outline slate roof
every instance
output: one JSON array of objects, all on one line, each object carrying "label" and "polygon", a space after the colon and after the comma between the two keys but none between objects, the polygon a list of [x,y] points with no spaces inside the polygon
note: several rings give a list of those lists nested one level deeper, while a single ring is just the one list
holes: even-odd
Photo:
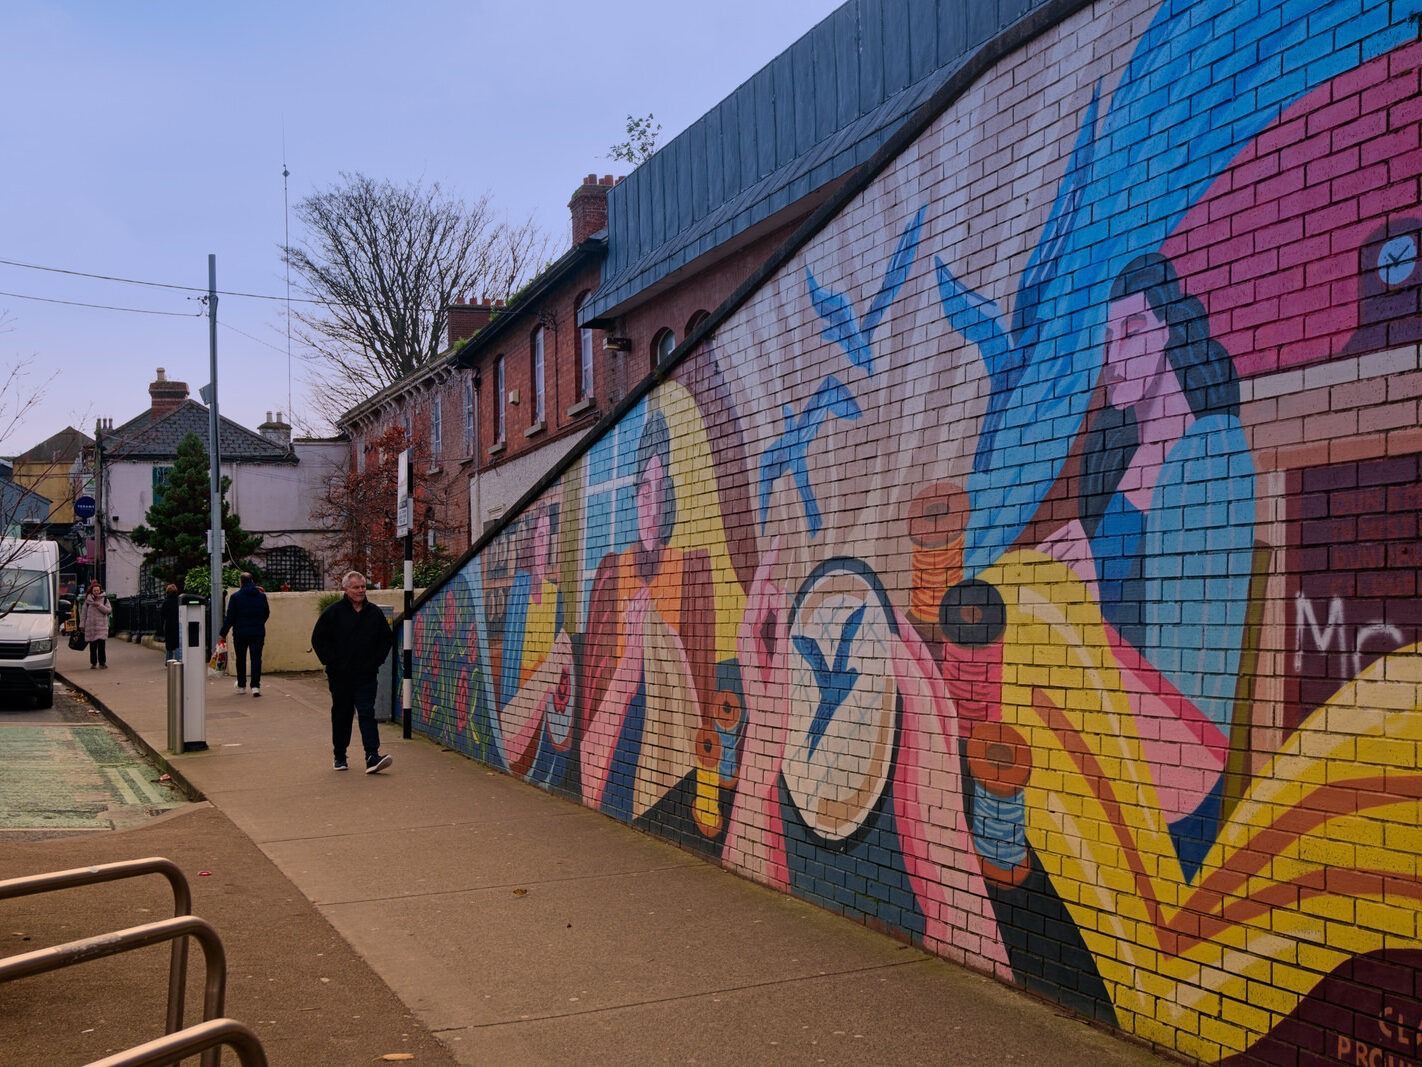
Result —
[{"label": "slate roof", "polygon": [[0,480],[0,533],[5,533],[5,523],[17,524],[45,522],[51,514],[53,502],[38,493],[23,487],[11,481]]},{"label": "slate roof", "polygon": [[864,163],[989,40],[1052,0],[849,0],[608,191],[608,252],[601,285],[579,312],[580,326],[600,319],[687,264],[797,203],[806,212],[840,180]]},{"label": "slate roof", "polygon": [[46,462],[69,462],[80,456],[85,448],[92,447],[94,443],[93,439],[71,426],[67,427],[14,458],[14,463]]},{"label": "slate roof", "polygon": [[[175,458],[179,441],[189,432],[195,433],[206,445],[209,440],[209,409],[188,398],[173,410],[155,421],[147,411],[116,428],[102,432],[101,443],[106,461],[149,461]],[[219,449],[222,462],[296,463],[297,459],[291,451],[225,418],[219,418]]]}]

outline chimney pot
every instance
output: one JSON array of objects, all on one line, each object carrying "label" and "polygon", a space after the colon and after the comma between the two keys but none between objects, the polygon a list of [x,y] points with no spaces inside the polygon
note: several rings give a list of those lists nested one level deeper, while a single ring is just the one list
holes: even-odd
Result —
[{"label": "chimney pot", "polygon": [[275,420],[272,416],[273,413],[269,411],[265,422],[258,429],[261,436],[268,441],[290,452],[291,446],[291,429],[283,423],[280,412],[276,413]]},{"label": "chimney pot", "polygon": [[467,302],[462,298],[458,300],[448,309],[447,322],[447,346],[453,346],[459,342],[471,337],[488,324],[491,318],[491,311],[488,306],[480,304],[472,294]]},{"label": "chimney pot", "polygon": [[583,184],[573,194],[568,206],[571,214],[571,227],[572,245],[577,246],[595,233],[606,228],[608,223],[606,198],[610,180],[601,181],[593,174],[587,176]]},{"label": "chimney pot", "polygon": [[156,377],[149,387],[150,399],[150,420],[156,421],[179,407],[187,400],[189,394],[187,383],[167,380],[165,369],[160,367],[156,371]]}]

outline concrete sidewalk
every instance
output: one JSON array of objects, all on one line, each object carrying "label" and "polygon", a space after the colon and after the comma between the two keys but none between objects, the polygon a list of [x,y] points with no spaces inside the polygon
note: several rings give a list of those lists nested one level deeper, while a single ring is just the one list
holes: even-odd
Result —
[{"label": "concrete sidewalk", "polygon": [[[161,652],[110,640],[107,671],[89,670],[86,654],[62,650],[60,672],[150,747],[254,843],[462,1064],[573,1062],[1075,1064],[1163,1063],[1154,1055],[981,976],[954,967],[840,917],[750,883],[582,807],[557,799],[423,739],[403,741],[398,725],[382,725],[384,749],[395,761],[383,775],[331,771],[327,695],[321,675],[267,676],[260,700],[234,691],[231,679],[209,681],[205,752],[167,755],[166,684]],[[243,1019],[243,1003],[232,998],[227,1013]]]}]

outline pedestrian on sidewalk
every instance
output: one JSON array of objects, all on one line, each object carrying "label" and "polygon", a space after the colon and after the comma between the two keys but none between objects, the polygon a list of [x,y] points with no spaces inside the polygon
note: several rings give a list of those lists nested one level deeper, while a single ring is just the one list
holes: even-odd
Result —
[{"label": "pedestrian on sidewalk", "polygon": [[179,608],[179,592],[176,584],[170,583],[165,588],[165,597],[160,609],[160,619],[165,647],[165,661],[181,660]]},{"label": "pedestrian on sidewalk", "polygon": [[223,640],[230,631],[233,635],[233,649],[236,666],[236,691],[245,694],[247,687],[248,656],[250,660],[252,697],[260,697],[261,667],[265,633],[265,624],[270,615],[270,607],[264,592],[257,586],[252,573],[242,572],[239,587],[230,597],[219,636]]},{"label": "pedestrian on sidewalk", "polygon": [[381,754],[375,704],[378,688],[378,671],[393,646],[393,635],[382,611],[368,602],[366,578],[357,571],[349,571],[342,580],[344,595],[321,613],[311,635],[311,647],[326,670],[332,701],[331,715],[334,771],[348,770],[347,749],[351,739],[353,715],[358,720],[367,774],[374,774],[391,766],[392,757]]},{"label": "pedestrian on sidewalk", "polygon": [[89,651],[91,669],[107,669],[106,658],[106,640],[109,629],[109,617],[112,609],[99,581],[93,579],[81,603],[79,620]]}]

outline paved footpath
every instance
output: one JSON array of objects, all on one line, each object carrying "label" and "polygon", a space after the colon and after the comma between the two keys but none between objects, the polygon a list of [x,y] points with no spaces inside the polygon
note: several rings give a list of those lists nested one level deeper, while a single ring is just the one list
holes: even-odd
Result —
[{"label": "paved footpath", "polygon": [[[334,773],[330,767],[328,702],[319,675],[281,675],[264,678],[261,700],[235,693],[229,679],[208,682],[206,751],[166,756],[169,766],[250,840],[459,1063],[715,1063],[1153,1064],[1167,1061],[1029,997],[810,905],[755,885],[617,822],[500,774],[423,738],[401,740],[399,726],[383,724],[384,748],[395,760],[386,774]],[[85,654],[62,651],[60,672],[159,754],[167,745],[166,685],[161,652],[110,640],[108,671],[89,671]],[[268,1029],[341,1028],[331,1015],[289,1005]],[[349,1063],[377,1062],[388,1047],[368,1049]],[[227,1013],[243,1019],[244,1005],[234,989]]]}]

